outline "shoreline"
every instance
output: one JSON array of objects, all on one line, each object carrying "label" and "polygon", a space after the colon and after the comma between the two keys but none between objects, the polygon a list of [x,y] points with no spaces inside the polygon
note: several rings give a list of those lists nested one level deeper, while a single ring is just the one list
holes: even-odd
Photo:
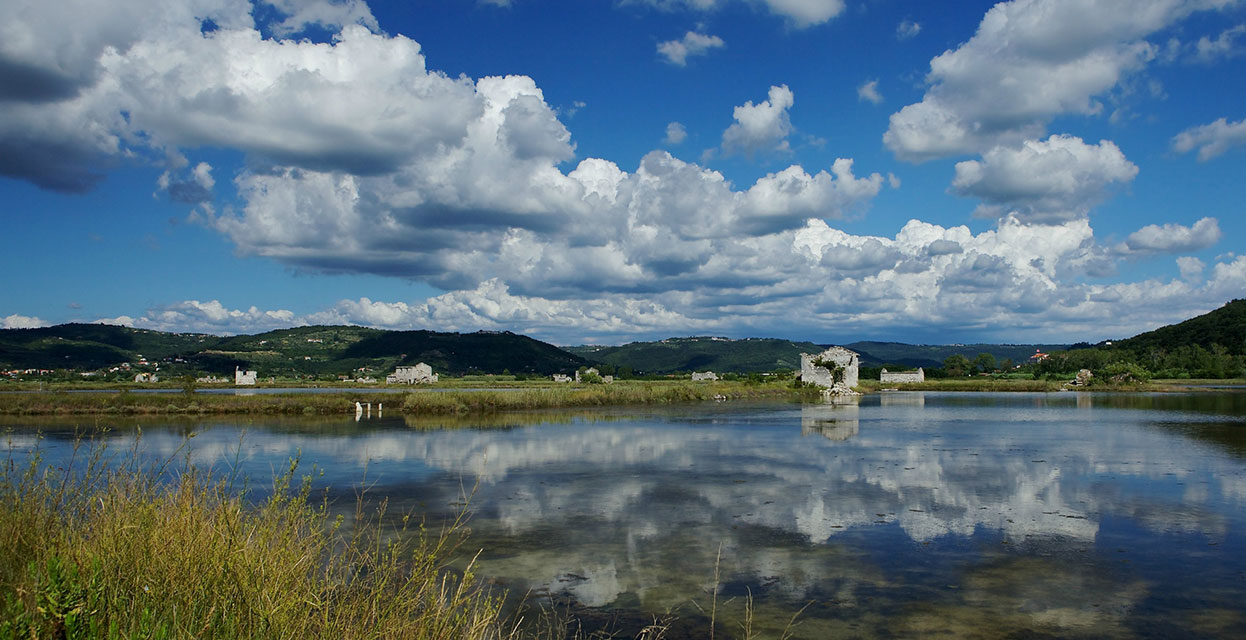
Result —
[{"label": "shoreline", "polygon": [[[386,392],[364,387],[300,387],[318,392],[300,392],[298,387],[255,387],[260,393],[245,395],[209,388],[190,394],[180,391],[136,393],[134,388],[60,388],[40,390],[0,390],[0,415],[16,416],[163,415],[295,415],[322,416],[354,414],[356,402],[385,406],[396,415],[421,416],[467,416],[526,410],[685,403],[763,398],[816,399],[821,391],[811,387],[795,388],[789,382],[755,383],[742,382],[622,381],[609,385],[564,386],[545,383],[512,383],[484,389],[457,385]],[[1007,392],[1186,393],[1231,393],[1246,390],[1246,380],[1158,380],[1138,385],[1071,387],[1061,381],[981,379],[937,379],[903,384],[864,381],[856,388],[865,395],[898,391]]]}]

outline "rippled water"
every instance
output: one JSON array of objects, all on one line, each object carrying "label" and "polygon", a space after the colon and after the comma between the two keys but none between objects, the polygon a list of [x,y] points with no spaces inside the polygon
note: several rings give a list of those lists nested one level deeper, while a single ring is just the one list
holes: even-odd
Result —
[{"label": "rippled water", "polygon": [[[764,637],[778,637],[798,610],[793,637],[906,637],[942,634],[953,637],[1246,637],[1246,394],[970,394],[913,392],[876,394],[842,406],[728,402],[663,409],[614,409],[492,418],[486,427],[441,429],[435,424],[386,420],[221,420],[143,424],[142,450],[152,457],[172,455],[192,430],[191,455],[199,464],[236,465],[259,487],[294,454],[326,471],[323,481],[347,502],[365,475],[373,495],[390,497],[391,507],[447,516],[471,493],[471,547],[482,548],[477,573],[515,593],[573,604],[581,614],[625,631],[667,613],[674,622],[670,636],[706,636],[712,609],[722,635],[738,634],[751,596],[753,629]],[[18,450],[33,446],[32,425],[44,429],[44,455],[53,460],[67,450],[70,425],[25,421],[9,437]],[[133,421],[117,425],[111,436],[124,446],[134,438]]]}]

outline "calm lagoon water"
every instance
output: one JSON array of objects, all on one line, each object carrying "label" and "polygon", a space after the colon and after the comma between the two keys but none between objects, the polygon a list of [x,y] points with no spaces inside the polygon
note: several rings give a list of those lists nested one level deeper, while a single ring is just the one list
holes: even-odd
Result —
[{"label": "calm lagoon water", "polygon": [[[1246,392],[1151,395],[898,393],[867,396],[849,405],[727,402],[659,409],[631,408],[505,416],[477,428],[450,428],[395,418],[354,420],[244,419],[116,423],[109,436],[115,449],[129,448],[142,424],[141,452],[153,458],[190,454],[195,463],[238,468],[259,489],[295,455],[326,473],[321,480],[347,509],[364,476],[373,496],[389,496],[392,511],[412,509],[440,518],[452,514],[470,493],[471,552],[482,548],[477,573],[516,594],[568,604],[586,618],[626,631],[668,612],[675,619],[670,637],[706,637],[713,609],[720,636],[740,635],[745,605],[752,598],[754,632],[777,638],[798,610],[792,637],[1246,637]],[[35,445],[34,427],[43,431],[40,447],[49,463],[66,456],[74,424],[10,420],[9,446],[25,452]],[[197,434],[179,454],[188,432]]]}]

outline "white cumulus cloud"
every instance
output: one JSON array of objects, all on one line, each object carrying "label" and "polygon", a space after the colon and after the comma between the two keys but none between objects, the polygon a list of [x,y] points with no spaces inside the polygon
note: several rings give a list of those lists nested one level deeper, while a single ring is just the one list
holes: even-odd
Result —
[{"label": "white cumulus cloud", "polygon": [[1220,241],[1222,234],[1217,219],[1205,216],[1190,226],[1172,223],[1161,225],[1148,225],[1129,235],[1124,243],[1125,250],[1132,252],[1159,252],[1174,253],[1195,251],[1208,248]]},{"label": "white cumulus cloud", "polygon": [[1076,136],[1054,135],[1044,140],[1029,140],[1017,146],[998,146],[986,152],[981,159],[956,163],[952,187],[958,195],[980,198],[984,203],[978,213],[995,217],[1010,214],[1039,222],[1061,221],[1085,216],[1090,209],[1105,198],[1112,183],[1128,183],[1138,174],[1138,167],[1129,161],[1114,143],[1105,140],[1090,146]]},{"label": "white cumulus cloud", "polygon": [[677,145],[682,143],[687,137],[687,132],[685,126],[678,122],[671,122],[667,125],[664,139],[664,143],[672,145]]},{"label": "white cumulus cloud", "polygon": [[710,49],[725,47],[725,43],[720,37],[689,31],[680,39],[661,42],[657,45],[657,51],[670,63],[677,66],[686,66],[688,56],[694,56],[707,55]]},{"label": "white cumulus cloud", "polygon": [[[845,8],[844,0],[760,0],[760,4],[764,4],[772,14],[783,17],[792,25],[798,28],[805,28],[824,23],[839,15]],[[691,9],[701,11],[714,11],[733,0],[636,0],[668,10],[679,9]]]},{"label": "white cumulus cloud", "polygon": [[788,111],[794,103],[794,94],[786,85],[771,86],[768,92],[768,99],[756,104],[751,101],[735,107],[733,114],[735,122],[724,131],[722,138],[722,148],[729,153],[752,153],[776,151],[785,151],[789,149],[788,137],[793,131]]},{"label": "white cumulus cloud", "polygon": [[0,328],[5,329],[23,329],[38,328],[48,326],[48,324],[39,318],[32,316],[26,316],[18,314],[11,314],[7,316],[0,317]]},{"label": "white cumulus cloud", "polygon": [[187,300],[151,308],[138,317],[126,315],[95,320],[98,324],[110,324],[174,332],[196,332],[218,334],[253,333],[308,324],[287,310],[261,310],[254,305],[244,310],[228,308],[217,300],[203,302],[196,300]]},{"label": "white cumulus cloud", "polygon": [[1195,257],[1189,256],[1182,256],[1175,259],[1177,264],[1182,278],[1188,280],[1192,280],[1200,277],[1205,269],[1205,263],[1201,260]]},{"label": "white cumulus cloud", "polygon": [[1188,129],[1173,137],[1172,146],[1177,152],[1186,153],[1197,148],[1199,161],[1206,161],[1221,155],[1233,147],[1246,146],[1246,120],[1228,122],[1224,117],[1213,122]]},{"label": "white cumulus cloud", "polygon": [[869,101],[874,104],[879,104],[884,100],[878,89],[878,80],[874,79],[866,82],[857,88],[857,92],[859,100]]},{"label": "white cumulus cloud", "polygon": [[897,39],[902,40],[906,40],[914,37],[919,34],[922,28],[921,24],[911,20],[906,19],[897,25],[896,34]]},{"label": "white cumulus cloud", "polygon": [[1016,0],[997,4],[987,12],[971,40],[932,59],[927,81],[930,85],[922,100],[893,114],[883,142],[901,159],[917,161],[976,152],[1041,136],[1049,120],[1060,114],[1096,115],[1103,111],[1101,98],[1125,77],[1145,67],[1157,54],[1157,48],[1144,38],[1197,10],[1224,3],[1185,2],[1181,0],[1136,0],[1126,11],[1114,0]]},{"label": "white cumulus cloud", "polygon": [[1210,62],[1220,58],[1229,57],[1242,54],[1242,47],[1237,43],[1238,39],[1246,36],[1246,25],[1238,25],[1222,32],[1217,38],[1213,40],[1206,36],[1202,36],[1194,45],[1197,59],[1204,62]]}]

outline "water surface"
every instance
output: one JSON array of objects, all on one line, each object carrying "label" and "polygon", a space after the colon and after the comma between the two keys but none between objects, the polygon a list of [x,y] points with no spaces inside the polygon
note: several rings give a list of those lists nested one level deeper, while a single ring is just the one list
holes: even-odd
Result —
[{"label": "water surface", "polygon": [[[130,445],[141,422],[144,456],[179,456],[187,433],[197,433],[187,447],[196,463],[237,469],[260,487],[294,455],[326,472],[321,481],[347,504],[365,476],[373,495],[390,497],[391,506],[445,518],[470,501],[472,550],[482,548],[477,573],[515,593],[572,604],[583,614],[625,629],[668,613],[675,621],[672,635],[706,636],[712,608],[722,636],[740,633],[746,600],[752,598],[754,631],[776,638],[799,610],[793,637],[907,637],[940,634],[956,637],[1246,637],[1246,394],[1015,394],[900,392],[869,396],[845,405],[724,402],[661,409],[627,408],[492,417],[480,428],[438,429],[439,424],[401,419],[211,419],[195,421],[118,422],[109,436],[119,448]],[[41,446],[50,462],[65,454],[73,425],[25,420],[8,437],[17,449],[31,448],[36,425],[47,435]]]}]

